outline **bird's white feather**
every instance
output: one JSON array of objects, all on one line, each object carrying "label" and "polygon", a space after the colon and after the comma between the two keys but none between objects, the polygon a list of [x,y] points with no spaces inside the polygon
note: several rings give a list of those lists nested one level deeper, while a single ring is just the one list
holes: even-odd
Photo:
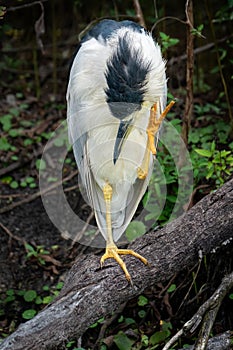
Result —
[{"label": "bird's white feather", "polygon": [[[138,32],[126,27],[115,31],[107,40],[92,38],[82,44],[74,60],[71,70],[67,93],[67,113],[70,143],[74,146],[74,151],[83,184],[86,190],[88,199],[94,210],[99,228],[102,234],[106,238],[105,204],[102,190],[107,181],[113,188],[112,208],[112,226],[114,241],[118,240],[131,220],[142,197],[146,190],[152,170],[153,163],[152,154],[150,158],[149,174],[145,180],[138,180],[136,171],[142,162],[146,149],[147,138],[146,129],[148,124],[151,106],[157,101],[160,108],[158,115],[164,109],[166,102],[166,88],[165,65],[159,46],[154,41],[150,35],[146,34],[144,30]],[[150,63],[150,68],[146,78],[144,101],[142,108],[132,113],[128,118],[132,124],[129,134],[124,142],[119,158],[114,165],[113,160],[113,152],[120,121],[111,114],[106,98],[105,92],[107,88],[106,76],[107,64],[117,48],[119,39],[126,36],[132,55],[139,49],[144,61]]]}]

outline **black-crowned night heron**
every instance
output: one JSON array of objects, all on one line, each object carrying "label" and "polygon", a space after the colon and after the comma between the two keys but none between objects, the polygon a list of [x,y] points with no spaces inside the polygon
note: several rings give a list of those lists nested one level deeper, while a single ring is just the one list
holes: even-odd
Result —
[{"label": "black-crowned night heron", "polygon": [[118,249],[115,243],[120,237],[133,217],[139,203],[146,190],[152,172],[153,160],[156,150],[155,136],[163,119],[173,103],[166,107],[167,92],[165,70],[165,63],[162,58],[159,45],[155,43],[150,34],[142,27],[131,21],[118,22],[111,20],[103,20],[89,31],[83,38],[71,68],[67,93],[67,110],[69,134],[83,186],[86,192],[88,200],[94,211],[98,227],[106,242],[106,251],[100,261],[102,266],[106,258],[114,258],[120,265],[130,282],[130,275],[120,255],[130,254],[147,264],[147,259],[132,250],[124,249]]}]

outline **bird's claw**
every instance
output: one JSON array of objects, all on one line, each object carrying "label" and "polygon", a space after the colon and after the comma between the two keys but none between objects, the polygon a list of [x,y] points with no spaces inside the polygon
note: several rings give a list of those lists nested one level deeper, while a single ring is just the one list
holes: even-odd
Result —
[{"label": "bird's claw", "polygon": [[105,254],[101,257],[100,261],[101,269],[103,265],[105,260],[109,258],[112,258],[116,260],[124,272],[125,274],[126,279],[130,282],[131,282],[131,278],[129,273],[124,262],[121,258],[120,255],[131,255],[139,259],[146,265],[148,265],[148,263],[147,259],[132,250],[126,249],[122,249],[116,248],[118,247],[114,245],[112,246],[106,247],[106,249]]}]

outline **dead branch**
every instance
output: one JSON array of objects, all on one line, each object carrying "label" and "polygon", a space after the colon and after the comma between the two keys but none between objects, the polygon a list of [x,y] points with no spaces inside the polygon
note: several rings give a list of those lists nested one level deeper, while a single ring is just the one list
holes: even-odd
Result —
[{"label": "dead branch", "polygon": [[134,0],[133,2],[136,14],[137,19],[138,17],[139,24],[145,28],[146,28],[146,26],[143,14],[139,0]]},{"label": "dead branch", "polygon": [[100,270],[99,257],[91,254],[79,257],[67,275],[64,286],[58,298],[50,305],[29,321],[21,325],[14,333],[4,340],[0,347],[1,350],[49,350],[64,346],[68,339],[79,338],[89,326],[101,317],[112,313],[118,309],[121,304],[142,293],[144,289],[157,283],[169,280],[173,275],[186,267],[191,266],[198,260],[198,253],[201,249],[204,255],[232,238],[233,216],[233,178],[215,192],[205,197],[186,213],[160,230],[151,232],[136,240],[130,247],[144,256],[149,260],[151,266],[145,266],[139,261],[129,256],[124,257],[127,266],[133,281],[133,287],[128,283],[119,266],[113,261],[109,260]]},{"label": "dead branch", "polygon": [[184,324],[183,328],[176,333],[163,348],[163,350],[167,350],[183,335],[189,332],[193,333],[202,321],[202,325],[194,350],[203,350],[207,348],[208,341],[210,332],[212,328],[217,312],[224,298],[233,286],[233,271],[232,273],[224,277],[219,287],[209,299],[202,305],[191,319]]},{"label": "dead branch", "polygon": [[[231,333],[232,332],[228,331],[224,333],[213,337],[210,339],[209,339],[206,350],[230,350],[231,348]],[[195,350],[194,346],[191,346],[186,349],[188,350]]]},{"label": "dead branch", "polygon": [[186,77],[186,92],[187,90],[185,105],[185,109],[183,118],[182,129],[182,137],[186,146],[188,145],[188,137],[190,126],[193,107],[193,77],[194,63],[193,42],[194,42],[192,30],[193,30],[193,4],[192,0],[186,0],[186,19],[187,23],[186,34],[186,52],[187,56]]}]

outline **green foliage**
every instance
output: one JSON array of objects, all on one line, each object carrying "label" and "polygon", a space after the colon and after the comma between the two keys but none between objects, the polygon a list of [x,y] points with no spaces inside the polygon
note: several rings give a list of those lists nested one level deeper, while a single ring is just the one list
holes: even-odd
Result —
[{"label": "green foliage", "polygon": [[114,342],[119,350],[130,350],[135,341],[130,339],[123,331],[119,331],[114,337]]},{"label": "green foliage", "polygon": [[193,35],[198,37],[202,37],[202,31],[204,27],[204,24],[200,24],[197,28],[193,28],[191,32],[192,32]]},{"label": "green foliage", "polygon": [[13,189],[17,189],[19,186],[18,182],[14,180],[10,183],[10,187]]},{"label": "green foliage", "polygon": [[0,6],[0,19],[4,19],[3,18],[6,12],[6,7],[4,6]]},{"label": "green foliage", "polygon": [[41,265],[45,265],[45,260],[43,256],[45,255],[49,255],[51,253],[47,250],[45,250],[43,245],[39,245],[34,248],[33,246],[27,243],[25,243],[25,248],[27,252],[26,258],[29,259],[33,257],[36,258]]},{"label": "green foliage", "polygon": [[96,328],[98,325],[103,323],[104,319],[104,317],[101,318],[95,322],[95,323],[88,327],[91,328]]},{"label": "green foliage", "polygon": [[12,189],[17,189],[20,187],[24,188],[26,187],[33,188],[37,187],[36,179],[34,177],[30,176],[26,176],[25,178],[22,178],[21,177],[20,182],[16,180],[11,176],[3,176],[0,181],[4,184],[8,184]]},{"label": "green foliage", "polygon": [[46,169],[46,164],[44,160],[42,159],[37,159],[36,162],[36,168],[41,171]]},{"label": "green foliage", "polygon": [[36,310],[32,309],[27,309],[29,310],[25,310],[22,314],[22,317],[26,320],[32,319],[36,314],[37,313]]},{"label": "green foliage", "polygon": [[176,290],[176,285],[175,284],[171,284],[169,288],[167,290],[168,293],[171,293]]},{"label": "green foliage", "polygon": [[2,124],[3,131],[8,131],[10,130],[12,125],[12,121],[13,115],[9,114],[5,114],[7,115],[3,115],[0,119],[0,123]]},{"label": "green foliage", "polygon": [[140,306],[144,306],[148,304],[148,300],[145,296],[141,295],[138,297],[138,305]]},{"label": "green foliage", "polygon": [[172,325],[170,322],[161,321],[161,330],[156,332],[150,337],[149,342],[152,345],[156,345],[162,343],[171,335]]},{"label": "green foliage", "polygon": [[127,238],[130,242],[137,238],[138,237],[142,236],[146,232],[146,228],[143,222],[135,220],[131,222],[130,223],[127,228],[125,233]]},{"label": "green foliage", "polygon": [[228,151],[224,150],[220,151],[216,149],[216,144],[214,140],[210,145],[209,149],[195,149],[195,152],[201,156],[207,158],[207,160],[201,164],[206,167],[206,172],[205,177],[208,181],[210,178],[215,181],[216,187],[217,187],[225,182],[226,178],[230,176],[233,172],[233,154],[231,150]]},{"label": "green foliage", "polygon": [[8,141],[6,137],[2,137],[1,139],[0,137],[0,150],[5,151],[14,150],[14,148]]},{"label": "green foliage", "polygon": [[166,52],[168,48],[169,48],[179,43],[179,39],[175,38],[172,38],[168,35],[162,32],[159,33],[160,37],[162,53]]},{"label": "green foliage", "polygon": [[66,345],[66,348],[72,350],[87,350],[85,349],[80,347],[76,348],[78,347],[73,347],[77,342],[74,340],[69,341]]},{"label": "green foliage", "polygon": [[34,290],[28,290],[28,292],[27,290],[23,296],[25,301],[30,302],[31,302],[36,299],[37,295],[36,291]]},{"label": "green foliage", "polygon": [[41,310],[41,306],[49,304],[59,293],[63,285],[63,282],[58,282],[54,287],[50,288],[49,286],[45,286],[42,288],[43,290],[39,296],[36,291],[32,289],[28,290],[18,290],[10,289],[6,291],[4,298],[0,299],[0,315],[6,315],[7,311],[5,310],[16,308],[19,302],[21,306],[20,309],[24,311],[21,312],[21,316],[23,320],[28,320],[32,318]]},{"label": "green foliage", "polygon": [[37,184],[35,178],[31,176],[28,176],[24,178],[21,178],[20,182],[20,186],[23,187],[28,187],[33,188],[37,187]]}]

